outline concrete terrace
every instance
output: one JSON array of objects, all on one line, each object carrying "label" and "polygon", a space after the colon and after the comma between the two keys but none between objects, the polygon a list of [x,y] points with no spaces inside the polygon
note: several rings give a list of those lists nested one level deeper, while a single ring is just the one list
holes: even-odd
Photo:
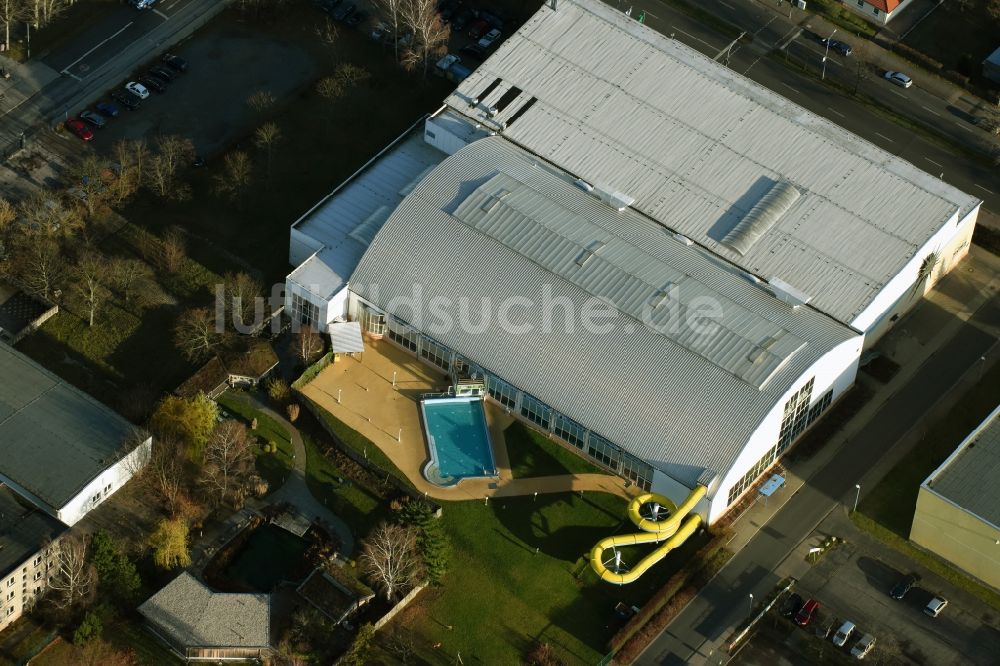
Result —
[{"label": "concrete terrace", "polygon": [[429,483],[421,473],[430,456],[420,417],[418,400],[423,393],[443,391],[449,385],[446,376],[386,341],[365,338],[366,351],[357,358],[341,356],[301,390],[304,395],[348,426],[364,435],[384,452],[420,492],[440,500],[475,500],[487,498],[578,491],[602,491],[628,498],[639,492],[635,486],[625,489],[625,480],[610,474],[577,474],[513,479],[511,472],[503,432],[514,419],[493,402],[486,402],[486,417],[492,440],[494,456],[500,479],[465,479],[455,486],[444,488]]}]

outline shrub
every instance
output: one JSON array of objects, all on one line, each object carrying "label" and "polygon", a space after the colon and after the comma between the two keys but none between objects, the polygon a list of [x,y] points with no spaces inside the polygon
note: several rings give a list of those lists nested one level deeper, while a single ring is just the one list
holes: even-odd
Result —
[{"label": "shrub", "polygon": [[561,660],[549,644],[545,643],[537,643],[533,649],[526,655],[525,659],[527,666],[564,666],[565,661]]},{"label": "shrub", "polygon": [[76,645],[82,645],[100,636],[103,630],[103,623],[100,616],[96,610],[91,610],[85,615],[73,634],[72,642]]},{"label": "shrub", "polygon": [[257,418],[253,418],[250,422],[250,429],[256,431],[258,426],[258,422]]},{"label": "shrub", "polygon": [[290,422],[294,423],[298,419],[300,412],[300,408],[298,404],[293,403],[287,406],[287,411],[288,417]]},{"label": "shrub", "polygon": [[288,384],[284,379],[278,378],[272,378],[266,383],[266,388],[269,398],[275,403],[279,405],[283,405],[290,399],[290,388]]}]

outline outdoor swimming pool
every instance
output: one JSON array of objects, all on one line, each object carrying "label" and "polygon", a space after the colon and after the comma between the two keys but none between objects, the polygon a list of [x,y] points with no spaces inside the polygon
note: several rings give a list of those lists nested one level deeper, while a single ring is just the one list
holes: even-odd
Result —
[{"label": "outdoor swimming pool", "polygon": [[424,476],[432,483],[443,486],[453,485],[465,478],[495,477],[496,471],[489,434],[486,422],[482,398],[455,397],[451,398],[428,398],[421,400],[421,410],[431,458],[424,470]]}]

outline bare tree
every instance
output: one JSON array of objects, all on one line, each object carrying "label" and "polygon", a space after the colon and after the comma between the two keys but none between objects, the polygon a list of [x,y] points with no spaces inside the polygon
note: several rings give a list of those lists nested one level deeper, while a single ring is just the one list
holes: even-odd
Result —
[{"label": "bare tree", "polygon": [[334,76],[341,84],[345,90],[356,86],[362,82],[368,80],[371,76],[370,72],[363,67],[352,63],[342,63],[337,66]]},{"label": "bare tree", "polygon": [[89,154],[74,166],[71,173],[75,184],[74,188],[87,211],[88,215],[92,217],[96,211],[109,195],[109,190],[105,180],[106,175],[109,171],[105,162],[95,155]]},{"label": "bare tree", "polygon": [[11,228],[17,217],[17,209],[11,202],[4,198],[0,198],[0,237],[4,236]]},{"label": "bare tree", "polygon": [[235,420],[227,420],[219,424],[205,448],[205,462],[202,472],[201,483],[215,499],[217,505],[221,505],[231,493],[236,493],[238,501],[245,492],[254,467],[254,457],[245,426]]},{"label": "bare tree", "polygon": [[134,285],[139,281],[149,276],[150,272],[148,266],[140,260],[132,258],[113,258],[109,264],[110,281],[116,290],[121,294],[124,304],[128,305]]},{"label": "bare tree", "polygon": [[151,454],[141,454],[133,455],[137,448],[142,445],[150,438],[150,434],[141,428],[133,426],[123,440],[118,452],[118,459],[123,461],[123,466],[130,477],[142,477],[145,473],[151,458]]},{"label": "bare tree", "polygon": [[262,113],[270,108],[274,105],[276,100],[274,96],[270,91],[264,90],[257,90],[249,95],[247,99],[247,103],[255,112]]},{"label": "bare tree", "polygon": [[4,50],[9,52],[11,45],[11,26],[27,19],[30,15],[30,10],[24,0],[0,0],[0,21],[4,26]]},{"label": "bare tree", "polygon": [[145,177],[144,170],[148,162],[149,154],[149,148],[145,141],[141,140],[121,140],[115,143],[113,150],[114,158],[119,166],[117,178],[113,180],[110,186],[109,199],[117,204],[123,203],[136,193],[140,187]]},{"label": "bare tree", "polygon": [[423,563],[417,543],[418,531],[412,527],[383,522],[376,527],[365,541],[360,561],[366,574],[381,588],[387,601],[391,601],[397,593],[418,583],[423,578]]},{"label": "bare tree", "polygon": [[69,609],[88,598],[94,590],[96,579],[94,568],[87,558],[87,543],[84,537],[78,534],[70,534],[61,538],[55,546],[55,572],[49,586],[54,592],[54,603],[58,608]]},{"label": "bare tree", "polygon": [[228,196],[231,200],[238,201],[247,188],[251,181],[252,171],[252,163],[248,154],[243,151],[237,150],[226,154],[224,161],[225,171],[216,178],[218,192]]},{"label": "bare tree", "polygon": [[109,269],[105,258],[89,249],[81,257],[74,270],[74,278],[73,288],[81,298],[87,310],[88,324],[92,328],[98,310],[104,301],[106,296],[105,286],[109,278]]},{"label": "bare tree", "polygon": [[323,339],[317,331],[309,325],[305,325],[299,330],[294,339],[295,351],[304,364],[308,364],[324,347]]},{"label": "bare tree", "polygon": [[161,250],[160,257],[161,267],[166,271],[170,273],[175,273],[180,270],[186,257],[186,242],[182,231],[179,228],[171,227],[164,236],[161,243]]},{"label": "bare tree", "polygon": [[194,158],[195,153],[193,144],[189,139],[176,135],[164,135],[156,139],[157,153],[148,161],[147,178],[151,188],[156,194],[162,197],[183,200],[189,196],[189,188],[185,185],[177,182],[177,172],[182,165],[191,162]]},{"label": "bare tree", "polygon": [[341,81],[334,76],[329,76],[319,80],[316,85],[316,90],[318,94],[329,102],[333,102],[343,96],[344,90]]},{"label": "bare tree", "polygon": [[335,23],[330,20],[330,18],[326,18],[323,24],[322,24],[316,28],[316,34],[319,38],[321,42],[328,46],[332,46],[337,43],[339,36],[339,32]]},{"label": "bare tree", "polygon": [[450,27],[443,23],[437,10],[436,0],[404,0],[402,7],[402,16],[406,26],[413,32],[414,37],[413,44],[408,48],[409,53],[404,55],[404,65],[414,68],[418,65],[422,65],[423,75],[426,79],[430,59],[442,53],[450,36]]},{"label": "bare tree", "polygon": [[372,3],[376,11],[383,19],[391,30],[394,44],[394,57],[399,61],[399,50],[398,43],[401,29],[406,23],[404,16],[404,5],[407,0],[373,0]]},{"label": "bare tree", "polygon": [[41,296],[46,299],[52,297],[63,274],[65,266],[65,262],[58,243],[50,238],[43,237],[35,239],[28,239],[18,245],[14,261],[14,272],[28,290]]},{"label": "bare tree", "polygon": [[282,137],[281,131],[277,124],[273,122],[266,122],[255,130],[254,141],[258,148],[262,149],[265,153],[266,158],[265,162],[266,166],[265,186],[269,186],[271,178],[271,173],[273,154],[275,146]]},{"label": "bare tree", "polygon": [[263,287],[259,281],[245,272],[229,273],[224,276],[225,294],[225,310],[234,324],[244,328],[253,323],[256,316],[257,297],[261,295]]},{"label": "bare tree", "polygon": [[182,492],[182,462],[183,446],[169,438],[160,438],[154,445],[151,458],[143,477],[152,489],[160,496],[171,516],[177,516]]},{"label": "bare tree", "polygon": [[176,346],[187,359],[195,363],[205,361],[221,349],[225,341],[225,330],[213,312],[207,308],[195,308],[185,311],[179,318],[174,329],[174,338]]},{"label": "bare tree", "polygon": [[18,207],[19,213],[25,223],[25,233],[32,236],[53,238],[70,237],[82,226],[82,220],[76,211],[67,207],[48,192],[44,191],[39,191],[20,202]]}]

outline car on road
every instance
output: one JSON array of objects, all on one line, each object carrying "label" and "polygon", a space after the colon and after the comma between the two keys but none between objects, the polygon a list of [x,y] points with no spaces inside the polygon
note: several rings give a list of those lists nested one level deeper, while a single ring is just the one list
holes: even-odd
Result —
[{"label": "car on road", "polygon": [[808,626],[820,608],[819,602],[815,599],[809,599],[800,609],[795,615],[794,620],[797,625],[804,627]]},{"label": "car on road", "polygon": [[140,103],[139,98],[134,94],[130,93],[125,93],[118,91],[113,91],[110,95],[113,100],[121,104],[125,107],[131,110],[139,109]]},{"label": "car on road", "polygon": [[485,20],[481,18],[476,18],[469,26],[467,33],[470,38],[477,40],[485,34],[490,28],[490,24]]},{"label": "car on road", "polygon": [[83,110],[78,117],[97,129],[101,129],[106,125],[107,121],[103,116],[92,110]]},{"label": "car on road", "polygon": [[832,640],[835,645],[839,647],[843,647],[851,637],[856,628],[852,622],[848,621],[844,621],[842,624],[834,634]]},{"label": "car on road", "polygon": [[144,85],[135,81],[130,81],[125,85],[125,89],[130,93],[140,99],[144,100],[148,98],[150,93]]},{"label": "car on road", "polygon": [[851,650],[851,655],[857,659],[862,659],[871,652],[876,642],[875,636],[866,633]]},{"label": "car on road", "polygon": [[178,72],[167,67],[157,65],[150,68],[149,73],[169,83],[179,76]]},{"label": "car on road", "polygon": [[162,58],[162,62],[172,69],[180,73],[187,72],[188,64],[185,60],[177,56],[167,53]]},{"label": "car on road", "polygon": [[96,110],[103,115],[110,118],[117,118],[120,114],[120,109],[113,103],[105,101],[100,101],[95,106]]},{"label": "car on road", "polygon": [[820,40],[821,44],[838,53],[843,56],[850,56],[852,53],[852,47],[847,43],[837,40],[826,38]]},{"label": "car on road", "polygon": [[792,617],[799,611],[803,604],[803,598],[797,594],[792,594],[785,600],[780,609],[781,615],[785,617]]},{"label": "car on road", "polygon": [[924,613],[929,616],[935,618],[940,614],[949,603],[946,599],[939,597],[934,597],[927,605],[924,609]]},{"label": "car on road", "polygon": [[166,85],[153,77],[143,76],[138,79],[139,83],[145,87],[146,89],[153,90],[158,93],[164,93],[166,90]]},{"label": "car on road", "polygon": [[94,137],[93,133],[81,119],[77,118],[66,120],[65,126],[78,137],[84,141],[91,141]]},{"label": "car on road", "polygon": [[493,28],[481,38],[479,40],[477,44],[481,49],[488,49],[501,37],[501,30]]},{"label": "car on road", "polygon": [[337,8],[330,16],[336,21],[345,21],[356,11],[357,7],[354,3],[346,3]]},{"label": "car on road", "polygon": [[886,71],[883,77],[895,84],[905,88],[911,87],[913,80],[904,73],[896,71]]},{"label": "car on road", "polygon": [[893,599],[902,600],[917,582],[920,578],[915,574],[909,574],[895,584],[890,591],[890,595]]}]

